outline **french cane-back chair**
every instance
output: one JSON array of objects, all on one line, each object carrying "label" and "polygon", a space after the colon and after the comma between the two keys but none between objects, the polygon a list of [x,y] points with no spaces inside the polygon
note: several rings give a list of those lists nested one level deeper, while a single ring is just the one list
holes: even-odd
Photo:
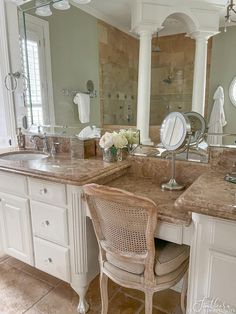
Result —
[{"label": "french cane-back chair", "polygon": [[108,293],[107,289],[108,277],[116,283],[124,287],[141,290],[145,293],[145,314],[151,314],[153,306],[153,296],[154,292],[170,288],[180,281],[183,277],[185,278],[181,295],[181,306],[183,313],[185,312],[184,303],[187,287],[187,274],[189,262],[189,247],[184,245],[179,245],[153,238],[157,223],[158,208],[152,200],[118,189],[94,184],[89,184],[84,186],[84,193],[87,201],[91,216],[99,247],[100,279],[100,284],[102,307],[102,314],[106,314],[108,310]]}]

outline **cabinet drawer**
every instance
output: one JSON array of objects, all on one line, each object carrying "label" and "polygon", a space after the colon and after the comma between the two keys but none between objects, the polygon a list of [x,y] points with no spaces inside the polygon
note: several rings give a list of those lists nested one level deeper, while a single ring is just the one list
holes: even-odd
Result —
[{"label": "cabinet drawer", "polygon": [[70,272],[69,253],[69,249],[60,246],[36,237],[34,237],[35,260],[35,266],[39,269],[58,278],[67,282],[70,282]]},{"label": "cabinet drawer", "polygon": [[8,173],[1,171],[0,172],[0,190],[7,193],[14,194],[18,195],[23,196],[27,195],[27,179],[25,176]]},{"label": "cabinet drawer", "polygon": [[173,223],[159,222],[161,223],[157,223],[157,226],[155,232],[155,237],[168,241],[173,242],[179,244],[183,244],[183,226],[181,225],[171,224]]},{"label": "cabinet drawer", "polygon": [[42,238],[64,245],[68,245],[68,232],[67,213],[67,209],[58,207],[35,201],[31,201],[31,208],[32,222],[33,234]]},{"label": "cabinet drawer", "polygon": [[214,219],[213,228],[213,235],[211,243],[212,247],[212,248],[220,250],[224,252],[230,252],[234,254],[236,257],[236,241],[235,243],[236,235],[236,222],[232,222],[223,220],[220,220]]},{"label": "cabinet drawer", "polygon": [[29,189],[30,195],[32,199],[37,200],[51,204],[53,204],[61,206],[65,206],[66,204],[66,192],[65,185],[57,183],[47,182],[49,181],[35,179],[33,178],[29,178]]}]

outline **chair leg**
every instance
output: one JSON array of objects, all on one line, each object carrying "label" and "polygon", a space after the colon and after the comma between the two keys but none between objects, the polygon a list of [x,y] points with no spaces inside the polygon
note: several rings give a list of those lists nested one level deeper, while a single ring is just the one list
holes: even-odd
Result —
[{"label": "chair leg", "polygon": [[145,292],[145,314],[152,314],[153,304],[153,291],[149,291]]},{"label": "chair leg", "polygon": [[107,314],[108,310],[108,278],[106,274],[104,274],[101,270],[100,277],[100,285],[101,297],[102,309],[101,314]]},{"label": "chair leg", "polygon": [[183,278],[183,284],[181,294],[181,309],[183,314],[185,314],[186,313],[185,300],[188,287],[188,270],[187,270]]}]

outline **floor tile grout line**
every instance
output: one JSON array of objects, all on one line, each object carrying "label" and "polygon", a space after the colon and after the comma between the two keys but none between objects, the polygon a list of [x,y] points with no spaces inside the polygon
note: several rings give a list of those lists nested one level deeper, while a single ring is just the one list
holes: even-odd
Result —
[{"label": "floor tile grout line", "polygon": [[[30,276],[34,278],[35,279],[36,279],[42,282],[47,284],[48,285],[53,288],[57,286],[62,282],[61,280],[55,285],[54,285],[50,283],[46,280],[40,278],[35,275],[34,275],[29,272],[27,272],[24,268],[19,271],[21,271]],[[34,269],[38,270],[37,268]]]},{"label": "floor tile grout line", "polygon": [[137,301],[139,301],[143,303],[144,304],[145,303],[145,299],[139,299],[137,296],[137,298],[130,294],[126,292],[123,292],[124,295],[128,296],[128,297]]},{"label": "floor tile grout line", "polygon": [[[40,278],[35,275],[34,275],[26,270],[24,270],[24,267],[28,266],[32,266],[28,264],[27,264],[21,268],[18,268],[17,266],[9,264],[8,262],[7,264],[7,260],[11,258],[12,257],[10,257],[6,259],[6,264],[13,268],[19,270],[17,271],[23,272],[23,273],[28,275],[35,279],[36,279],[48,285],[53,288],[57,286],[59,286],[57,285],[63,281],[60,280],[56,285],[56,286],[50,283],[46,280]],[[36,268],[35,269],[40,271],[42,271]],[[3,264],[5,261],[4,259]]]},{"label": "floor tile grout line", "polygon": [[20,314],[24,314],[26,313],[36,305],[38,305],[36,304],[42,301],[42,300],[57,288],[61,283],[62,282],[58,283],[55,287],[51,287],[50,285],[51,289],[49,291],[35,302],[27,309],[23,312]]},{"label": "floor tile grout line", "polygon": [[136,313],[136,314],[140,314],[142,310],[143,308],[144,310],[144,304],[142,302],[139,308]]},{"label": "floor tile grout line", "polygon": [[118,293],[119,292],[121,291],[121,287],[119,287],[116,292],[112,295],[112,297],[108,299],[108,302],[111,302],[115,297]]},{"label": "floor tile grout line", "polygon": [[0,265],[2,263],[6,263],[8,259],[9,261],[10,257],[11,256],[9,256],[1,260],[0,261]]}]

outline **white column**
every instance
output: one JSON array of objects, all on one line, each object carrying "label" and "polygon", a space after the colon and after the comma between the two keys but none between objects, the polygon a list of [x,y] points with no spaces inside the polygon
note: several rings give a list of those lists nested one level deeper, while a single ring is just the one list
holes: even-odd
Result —
[{"label": "white column", "polygon": [[140,139],[142,144],[147,145],[153,145],[149,137],[150,113],[150,105],[151,83],[151,69],[152,37],[153,31],[146,30],[139,32],[140,37],[139,60],[138,86],[137,112],[137,127],[140,131]]},{"label": "white column", "polygon": [[205,96],[206,84],[207,62],[207,51],[208,39],[216,33],[212,33],[198,31],[190,34],[191,38],[196,40],[195,56],[194,71],[193,85],[192,106],[192,110],[199,113],[204,116],[205,110]]}]

